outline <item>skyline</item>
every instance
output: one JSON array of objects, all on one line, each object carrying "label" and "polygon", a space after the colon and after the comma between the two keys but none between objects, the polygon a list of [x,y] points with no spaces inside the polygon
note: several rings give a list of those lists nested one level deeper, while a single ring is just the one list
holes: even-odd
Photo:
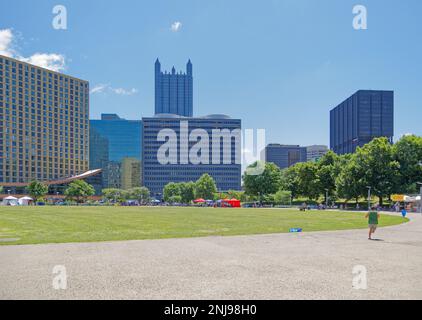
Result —
[{"label": "skyline", "polygon": [[[267,129],[267,143],[310,145],[319,144],[329,145],[329,111],[355,92],[362,89],[394,90],[396,98],[395,127],[395,140],[407,133],[422,135],[420,120],[422,114],[417,95],[421,85],[418,75],[422,71],[418,58],[422,52],[422,45],[416,41],[419,29],[416,12],[422,5],[414,1],[408,6],[397,1],[365,1],[368,11],[368,30],[357,31],[352,28],[352,1],[337,3],[328,0],[317,3],[303,1],[266,1],[262,3],[242,2],[242,12],[236,12],[238,1],[223,6],[222,1],[198,5],[190,1],[180,1],[177,5],[167,1],[130,3],[131,11],[122,3],[102,4],[95,0],[87,4],[80,1],[63,1],[68,10],[69,30],[59,31],[51,28],[53,1],[47,1],[35,6],[26,1],[8,4],[16,16],[6,16],[0,12],[0,30],[11,29],[13,36],[11,48],[26,58],[36,53],[53,53],[65,56],[65,73],[89,81],[91,89],[91,119],[98,119],[101,113],[115,113],[130,121],[154,115],[154,62],[157,57],[163,62],[163,70],[170,70],[173,64],[178,72],[190,58],[195,66],[194,103],[194,116],[200,116],[212,113],[223,113],[235,118],[242,118],[244,128]],[[108,23],[113,12],[113,24]],[[149,12],[141,10],[148,6]],[[266,13],[265,21],[260,15]]]}]

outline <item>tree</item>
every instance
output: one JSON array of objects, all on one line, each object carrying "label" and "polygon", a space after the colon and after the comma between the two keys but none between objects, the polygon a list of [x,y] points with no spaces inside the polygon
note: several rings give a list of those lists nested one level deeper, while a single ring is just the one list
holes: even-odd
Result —
[{"label": "tree", "polygon": [[214,199],[214,195],[217,191],[216,183],[215,182],[213,178],[208,174],[204,174],[196,181],[195,186],[195,197],[198,198],[202,198],[207,200]]},{"label": "tree", "polygon": [[339,156],[334,153],[331,149],[328,153],[323,156],[317,164],[317,174],[319,181],[318,188],[319,186],[319,193],[324,195],[325,202],[327,202],[327,191],[330,198],[334,197],[336,189],[336,183],[335,179],[338,173],[336,169],[338,168],[337,164],[339,160]]},{"label": "tree", "polygon": [[336,188],[338,196],[347,200],[355,199],[357,204],[359,200],[359,197],[363,195],[367,189],[366,188],[365,182],[362,178],[364,174],[361,169],[357,164],[356,154],[352,154],[340,158],[340,163],[339,167],[341,168],[335,180]]},{"label": "tree", "polygon": [[317,174],[318,168],[317,163],[313,162],[307,162],[303,163],[298,163],[293,166],[293,169],[297,176],[297,191],[299,195],[306,197],[310,199],[317,199],[320,194],[320,182]]},{"label": "tree", "polygon": [[394,159],[399,163],[400,169],[399,167],[400,181],[396,191],[399,193],[411,192],[409,193],[418,192],[415,189],[417,182],[422,182],[422,138],[414,135],[408,135],[401,138],[393,147]]},{"label": "tree", "polygon": [[68,187],[65,191],[65,195],[67,199],[75,200],[77,203],[81,203],[86,201],[87,197],[92,196],[95,194],[95,189],[89,184],[82,180],[77,180],[71,183],[70,183]]},{"label": "tree", "polygon": [[173,195],[175,196],[171,196],[168,200],[167,202],[171,203],[172,204],[181,203],[182,201],[182,197],[179,195]]},{"label": "tree", "polygon": [[299,196],[300,191],[299,180],[298,175],[294,166],[288,168],[281,171],[281,175],[280,188],[282,190],[289,191],[291,194],[291,200]]},{"label": "tree", "polygon": [[48,186],[40,182],[36,181],[33,181],[28,185],[27,190],[29,194],[34,200],[35,204],[36,203],[45,196],[48,192]]},{"label": "tree", "polygon": [[112,201],[117,202],[124,201],[124,197],[125,195],[123,190],[115,188],[105,188],[107,189],[103,189],[102,192],[103,198],[109,202]]},{"label": "tree", "polygon": [[392,145],[389,143],[388,139],[383,137],[384,138],[377,138],[362,147],[357,149],[356,154],[356,164],[358,173],[366,187],[370,186],[373,194],[379,198],[379,204],[383,205],[383,197],[390,196],[396,191],[400,180],[399,170],[400,166],[399,162],[394,159],[394,154]]},{"label": "tree", "polygon": [[0,194],[2,194],[4,190],[3,186],[0,186]]},{"label": "tree", "polygon": [[274,201],[279,204],[289,204],[292,198],[292,193],[289,191],[280,190],[275,194],[274,195]]},{"label": "tree", "polygon": [[228,198],[233,199],[242,200],[240,201],[245,201],[245,192],[242,191],[230,190],[227,192]]},{"label": "tree", "polygon": [[169,202],[170,202],[171,198],[175,196],[180,196],[181,194],[180,185],[177,183],[172,182],[170,183],[169,183],[164,187],[163,194],[164,201]]},{"label": "tree", "polygon": [[[244,187],[246,194],[253,196],[259,196],[262,201],[262,196],[276,193],[280,187],[281,177],[281,173],[279,167],[273,163],[266,163],[265,168],[262,174],[258,175],[249,175],[246,171],[243,177]],[[248,167],[253,168],[257,166],[257,162]]]},{"label": "tree", "polygon": [[130,197],[137,200],[140,204],[142,204],[147,203],[150,199],[150,191],[145,187],[137,187],[129,190]]},{"label": "tree", "polygon": [[179,185],[181,201],[182,203],[187,204],[191,203],[195,198],[195,183],[191,181],[191,182],[184,183],[180,183]]}]

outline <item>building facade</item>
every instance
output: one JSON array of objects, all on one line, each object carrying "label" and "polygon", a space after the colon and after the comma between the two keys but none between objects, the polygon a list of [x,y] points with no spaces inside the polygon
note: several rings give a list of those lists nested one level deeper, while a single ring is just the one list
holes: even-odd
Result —
[{"label": "building facade", "polygon": [[191,117],[193,116],[193,67],[191,61],[189,60],[186,67],[186,73],[178,72],[178,74],[173,66],[171,73],[161,71],[161,64],[157,58],[155,65],[155,114],[174,114],[182,116]]},{"label": "building facade", "polygon": [[[198,180],[203,174],[207,173],[214,178],[219,191],[241,190],[241,120],[222,115],[212,115],[204,117],[190,118],[173,115],[158,115],[150,118],[143,118],[142,145],[142,177],[143,185],[149,189],[154,197],[161,199],[164,186],[171,182],[188,182]],[[224,134],[225,138],[221,138],[220,134]]]},{"label": "building facade", "polygon": [[141,132],[142,122],[139,120],[129,120],[123,119],[115,114],[102,114],[101,120],[90,120],[90,154],[89,163],[91,169],[103,169],[103,182],[101,186],[96,186],[97,192],[102,188],[123,188],[127,189],[140,186],[141,180],[140,164],[141,156]]},{"label": "building facade", "polygon": [[314,146],[310,146],[306,147],[307,153],[307,161],[310,161],[314,162],[319,161],[329,150],[327,146],[323,145],[312,145]]},{"label": "building facade", "polygon": [[27,183],[33,180],[44,181],[58,180],[84,173],[89,169],[89,82],[0,55],[0,183]]},{"label": "building facade", "polygon": [[300,162],[307,162],[307,149],[298,145],[290,145],[272,144],[268,144],[264,150],[262,150],[261,159],[267,162],[276,164],[280,169],[284,169],[288,168],[293,165]]},{"label": "building facade", "polygon": [[386,137],[393,143],[394,129],[394,91],[389,91],[360,90],[339,105],[330,112],[330,147],[336,154],[345,154],[355,152],[357,147],[361,147],[378,137]]}]

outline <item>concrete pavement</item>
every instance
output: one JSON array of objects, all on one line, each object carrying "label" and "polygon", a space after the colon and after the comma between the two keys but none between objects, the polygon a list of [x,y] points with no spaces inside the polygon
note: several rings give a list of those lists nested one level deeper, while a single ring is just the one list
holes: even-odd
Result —
[{"label": "concrete pavement", "polygon": [[[96,243],[8,246],[0,246],[0,299],[422,299],[422,216],[413,213],[409,224],[379,229],[376,235],[381,241],[368,241],[366,230],[247,236],[135,241]],[[353,269],[359,265],[366,267],[367,290],[357,290],[353,288]],[[60,267],[53,272],[55,266],[64,266],[67,278],[67,290],[54,290],[53,281],[57,284],[57,276],[63,276],[64,269]]]}]

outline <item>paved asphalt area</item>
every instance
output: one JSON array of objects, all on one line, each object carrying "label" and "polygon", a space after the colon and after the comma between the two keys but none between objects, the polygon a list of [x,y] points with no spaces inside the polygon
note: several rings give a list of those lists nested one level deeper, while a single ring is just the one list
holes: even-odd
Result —
[{"label": "paved asphalt area", "polygon": [[[376,236],[380,241],[369,241],[365,230],[246,236],[94,243],[10,246],[0,246],[0,299],[206,299],[422,299],[422,215],[412,214],[410,223],[398,226],[379,229]],[[53,286],[53,268],[57,265],[65,266],[67,276],[67,290],[56,290]],[[366,266],[367,290],[353,288],[353,268],[358,265]]]}]

